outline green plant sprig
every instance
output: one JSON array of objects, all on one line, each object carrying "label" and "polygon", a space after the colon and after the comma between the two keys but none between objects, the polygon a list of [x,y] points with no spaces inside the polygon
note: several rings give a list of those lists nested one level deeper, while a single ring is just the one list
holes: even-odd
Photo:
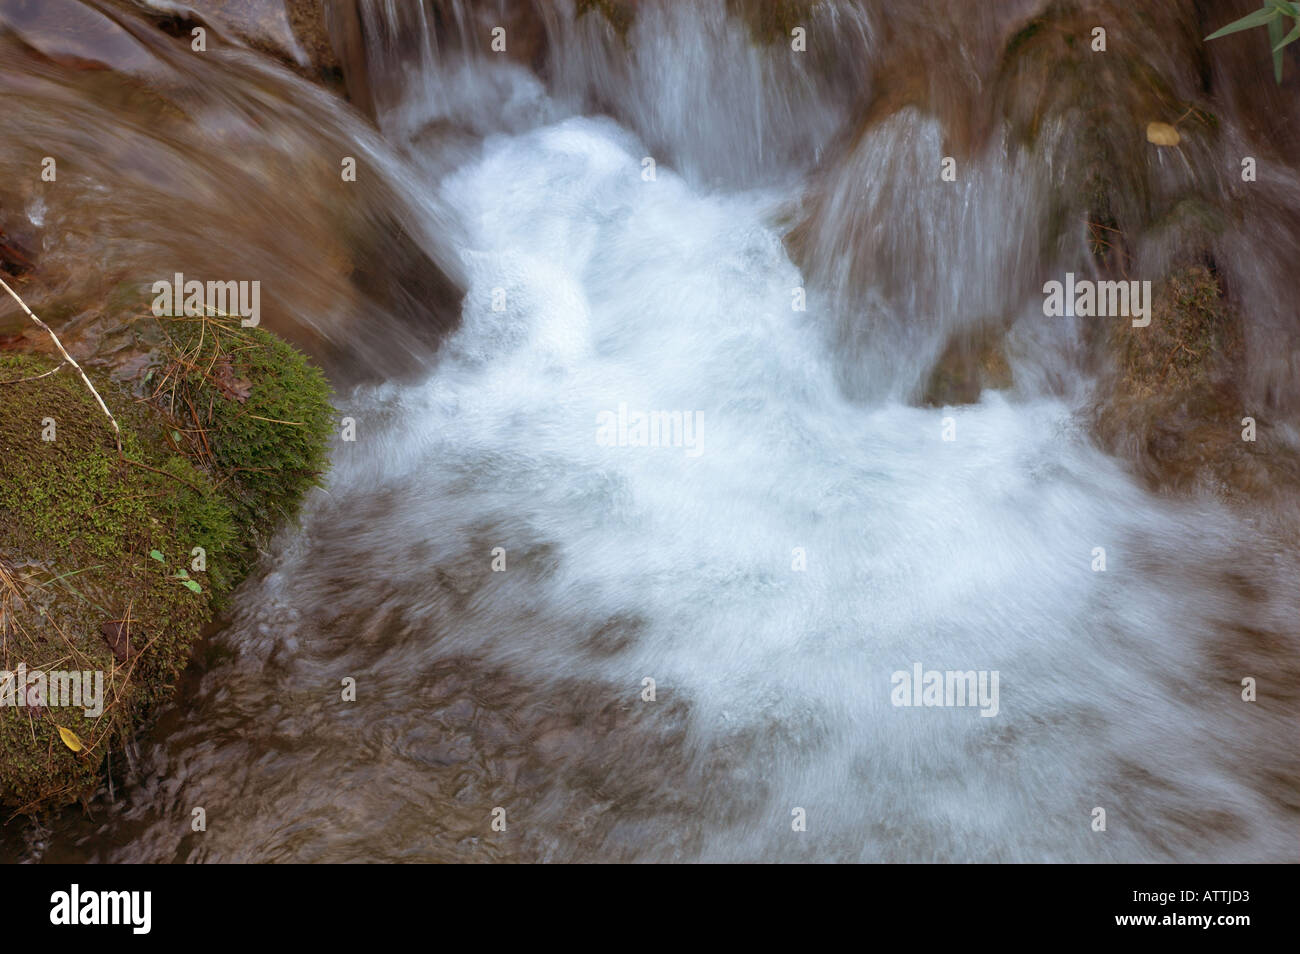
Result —
[{"label": "green plant sprig", "polygon": [[[1225,26],[1206,37],[1206,41],[1260,26],[1267,27],[1273,58],[1275,81],[1281,85],[1283,73],[1283,48],[1300,38],[1300,5],[1290,0],[1268,0],[1262,8]],[[1296,21],[1294,27],[1284,35],[1285,22],[1283,17],[1290,17]]]}]

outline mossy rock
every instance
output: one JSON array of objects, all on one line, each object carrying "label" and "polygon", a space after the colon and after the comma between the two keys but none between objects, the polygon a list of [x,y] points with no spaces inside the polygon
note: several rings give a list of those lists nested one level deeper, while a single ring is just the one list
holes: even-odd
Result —
[{"label": "mossy rock", "polygon": [[1273,435],[1268,423],[1258,419],[1256,441],[1243,441],[1243,418],[1249,416],[1239,389],[1244,359],[1243,330],[1240,316],[1224,298],[1217,277],[1206,265],[1183,265],[1153,287],[1152,323],[1146,328],[1133,328],[1128,320],[1112,321],[1098,337],[1111,367],[1102,384],[1094,424],[1100,442],[1109,451],[1129,460],[1151,490],[1189,492],[1208,491],[1223,497],[1256,497],[1296,485],[1300,472],[1294,453]]},{"label": "mossy rock", "polygon": [[1224,301],[1216,278],[1203,264],[1180,269],[1154,287],[1152,322],[1148,328],[1136,329],[1117,321],[1110,326],[1110,350],[1118,362],[1119,389],[1125,396],[1144,401],[1157,401],[1167,396],[1231,386],[1235,368],[1243,358],[1240,322]]},{"label": "mossy rock", "polygon": [[167,343],[160,363],[149,379],[156,384],[150,400],[169,422],[172,438],[216,477],[222,496],[230,503],[238,533],[254,547],[263,545],[278,526],[294,518],[306,493],[317,484],[327,465],[327,444],[335,422],[330,388],[323,373],[288,343],[259,328],[245,328],[231,319],[156,319]]},{"label": "mossy rock", "polygon": [[[252,564],[258,548],[282,522],[295,516],[304,495],[321,477],[334,416],[324,375],[290,345],[259,329],[245,329],[229,321],[150,319],[162,344],[144,395],[133,395],[101,374],[90,376],[121,426],[121,453],[106,417],[74,370],[42,355],[0,353],[0,640],[6,669],[101,672],[104,696],[103,713],[87,717],[80,708],[0,706],[0,800],[12,809],[29,812],[86,797],[98,786],[106,754],[122,745],[158,702],[167,699],[203,628]],[[83,748],[76,753],[60,738],[60,726],[73,732]]]},{"label": "mossy rock", "polygon": [[[210,616],[214,591],[206,573],[188,570],[192,548],[204,547],[210,565],[220,562],[235,544],[236,532],[230,511],[207,476],[182,455],[168,452],[152,435],[151,413],[102,378],[95,383],[122,426],[122,460],[108,420],[70,367],[38,378],[58,366],[51,358],[0,354],[0,527],[0,633],[5,669],[102,671],[104,712],[88,718],[80,708],[47,707],[40,715],[25,707],[0,706],[0,801],[25,809],[66,801],[93,790],[106,752],[131,729],[136,717],[168,694],[171,682],[187,661],[192,642]],[[102,633],[106,625],[130,641],[130,653],[120,659]],[[84,750],[76,754],[60,740],[59,727],[70,729],[81,741]],[[186,586],[181,570],[200,593]]]}]

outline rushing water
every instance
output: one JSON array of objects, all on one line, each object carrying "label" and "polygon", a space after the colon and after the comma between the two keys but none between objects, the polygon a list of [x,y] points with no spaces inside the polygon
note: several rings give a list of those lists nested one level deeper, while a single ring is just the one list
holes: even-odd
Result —
[{"label": "rushing water", "polygon": [[[1022,317],[1013,332],[1016,387],[961,408],[921,409],[902,400],[930,343],[898,312],[856,344],[866,363],[847,376],[832,328],[847,306],[829,279],[809,286],[807,311],[791,308],[803,280],[781,236],[817,150],[799,150],[835,124],[835,104],[802,119],[807,137],[771,138],[753,119],[774,109],[766,79],[755,115],[723,102],[732,123],[670,122],[690,82],[725,83],[741,99],[749,69],[703,78],[683,53],[680,78],[629,125],[590,112],[569,75],[550,94],[520,67],[473,60],[434,63],[428,47],[381,115],[394,174],[450,223],[466,290],[463,319],[423,380],[371,384],[339,397],[358,439],[335,445],[331,479],[235,601],[237,608],[109,800],[21,832],[24,856],[47,861],[652,860],[1264,861],[1293,858],[1297,826],[1294,744],[1297,568],[1291,515],[1152,495],[1091,443],[1080,412],[1078,328],[1048,321],[1015,290],[1026,281],[1020,248],[988,242],[955,264],[979,315],[999,304]],[[997,670],[998,712],[891,705],[891,675],[916,663],[937,670]],[[950,213],[928,206],[937,244],[977,242],[996,206],[1032,221],[1036,192],[995,162],[976,176],[991,191]],[[681,411],[693,446],[611,446],[597,438],[602,413]],[[898,307],[896,289],[923,282],[929,310],[962,321],[957,280],[920,262],[913,273],[880,275],[876,308]],[[467,107],[421,92],[444,69],[481,89],[469,131],[429,133],[429,124]],[[936,135],[930,121],[906,112],[879,134],[894,154]],[[637,46],[640,65],[666,61],[671,39],[691,32],[666,14]],[[648,182],[641,174],[654,137],[688,144]],[[1262,702],[1240,702],[1240,678],[1260,679]],[[728,148],[738,153],[734,181],[718,182]],[[915,194],[895,206],[928,226]],[[207,832],[189,830],[196,806],[207,811]],[[356,702],[340,700],[343,678],[356,679]],[[1106,809],[1107,831],[1092,831],[1093,808]],[[506,809],[507,831],[490,829],[495,807]],[[1094,572],[1094,547],[1106,548],[1106,572]],[[793,810],[806,812],[807,831],[792,831]],[[580,45],[586,25],[556,41]]]}]

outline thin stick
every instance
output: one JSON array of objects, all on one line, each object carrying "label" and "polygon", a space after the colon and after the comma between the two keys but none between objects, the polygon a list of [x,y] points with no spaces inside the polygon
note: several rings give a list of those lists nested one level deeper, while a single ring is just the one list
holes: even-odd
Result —
[{"label": "thin stick", "polygon": [[32,320],[49,335],[67,363],[71,364],[77,371],[107,417],[112,425],[119,456],[124,458],[119,427],[114,417],[101,397],[81,367],[66,350],[57,336],[51,328],[31,311],[26,304],[4,280],[0,278],[0,284],[19,305]]},{"label": "thin stick", "polygon": [[8,381],[0,381],[0,385],[9,385],[25,383],[41,379],[57,373],[67,362],[60,362],[56,367],[41,374],[26,378],[21,378]]}]

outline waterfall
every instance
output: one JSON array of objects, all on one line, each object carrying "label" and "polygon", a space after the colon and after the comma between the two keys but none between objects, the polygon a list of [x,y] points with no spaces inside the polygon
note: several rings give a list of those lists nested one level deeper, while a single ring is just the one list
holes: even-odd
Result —
[{"label": "waterfall", "polygon": [[[886,55],[891,26],[881,4],[819,4],[819,28],[836,36],[835,69],[861,72],[857,89],[752,37],[724,2],[644,2],[625,38],[597,12],[546,3],[527,52],[493,56],[481,38],[520,4],[358,1],[376,135],[353,117],[332,120],[331,135],[363,138],[398,215],[461,299],[458,323],[441,323],[434,348],[350,331],[375,355],[419,351],[418,373],[364,382],[337,397],[358,437],[335,443],[331,476],[239,595],[210,662],[143,750],[133,783],[105,808],[107,836],[70,817],[30,853],[52,860],[1031,861],[1035,862],[1282,861],[1294,855],[1296,755],[1281,743],[1293,730],[1298,639],[1294,512],[1154,493],[1092,438],[1086,414],[1096,376],[1084,321],[1043,316],[1041,282],[1084,260],[1053,232],[1055,173],[1000,130],[960,154],[956,182],[939,179],[946,130],[932,112],[908,106],[863,129],[852,118],[873,92],[863,58]],[[921,400],[929,373],[955,334],[1005,333],[1012,381],[962,405]],[[912,673],[996,674],[996,706],[913,703]],[[297,118],[276,98],[276,122],[293,129],[327,122],[316,106]],[[1223,267],[1247,272],[1244,238],[1226,234]],[[1241,701],[1243,676],[1277,687],[1270,703]],[[195,803],[222,821],[198,838],[186,822]],[[417,287],[395,327],[428,324]],[[511,837],[488,834],[489,812],[504,807]],[[258,84],[283,91],[300,81],[260,74]],[[1266,281],[1260,309],[1283,323]],[[339,701],[345,678],[356,679],[356,703]],[[1260,379],[1281,381],[1283,356]]]}]

